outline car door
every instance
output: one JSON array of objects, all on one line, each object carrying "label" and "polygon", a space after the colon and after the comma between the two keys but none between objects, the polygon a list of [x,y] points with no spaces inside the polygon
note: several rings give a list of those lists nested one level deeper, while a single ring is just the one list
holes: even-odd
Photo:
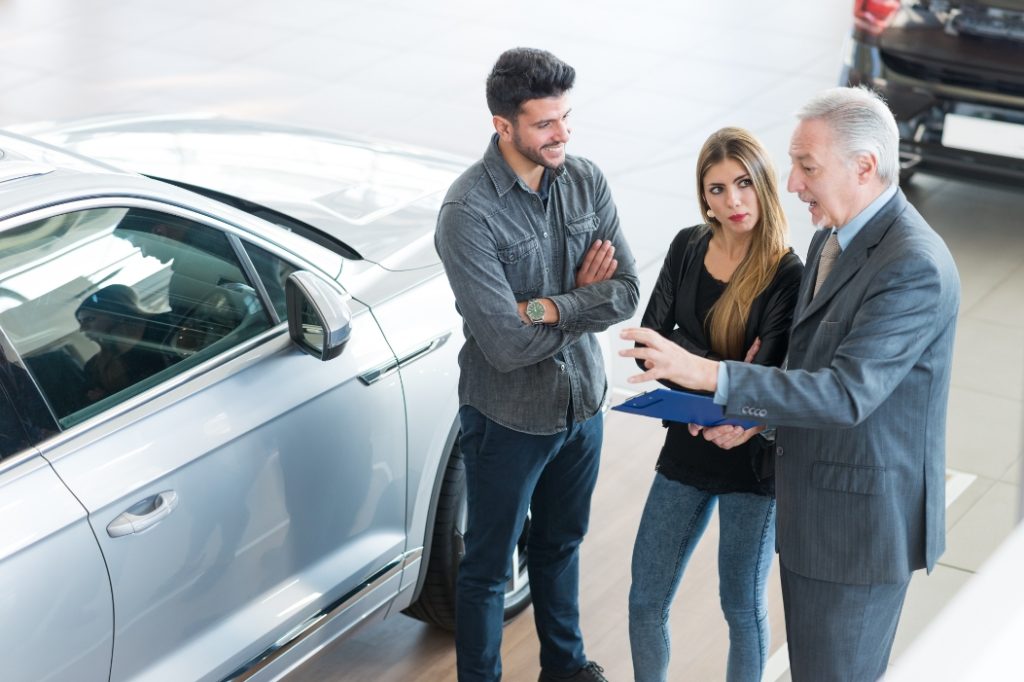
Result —
[{"label": "car door", "polygon": [[[110,666],[113,629],[111,590],[103,559],[82,507],[32,445],[40,438],[46,425],[32,424],[27,409],[33,399],[38,400],[24,370],[16,365],[13,354],[0,331],[0,568],[0,640],[3,650],[11,653],[5,658],[3,679],[17,682],[105,680]],[[0,308],[9,301],[0,291]]]},{"label": "car door", "polygon": [[[10,270],[24,300],[0,314],[0,325],[9,333],[63,430],[38,448],[84,506],[106,562],[113,591],[114,639],[110,680],[219,680],[244,670],[324,610],[393,575],[372,597],[380,602],[396,589],[405,533],[405,415],[398,378],[365,385],[357,376],[394,358],[369,311],[352,301],[352,338],[339,358],[322,364],[295,348],[242,248],[237,229],[187,211],[128,199],[118,203],[95,200],[43,211],[0,233],[0,253],[10,246]],[[374,604],[366,600],[342,615],[355,621]]]}]

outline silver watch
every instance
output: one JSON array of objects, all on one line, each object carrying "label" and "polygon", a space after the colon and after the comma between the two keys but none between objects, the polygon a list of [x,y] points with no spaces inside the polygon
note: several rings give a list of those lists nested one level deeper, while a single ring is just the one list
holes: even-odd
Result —
[{"label": "silver watch", "polygon": [[527,303],[525,311],[527,316],[533,325],[543,324],[543,319],[546,311],[543,303],[538,299],[530,299]]}]

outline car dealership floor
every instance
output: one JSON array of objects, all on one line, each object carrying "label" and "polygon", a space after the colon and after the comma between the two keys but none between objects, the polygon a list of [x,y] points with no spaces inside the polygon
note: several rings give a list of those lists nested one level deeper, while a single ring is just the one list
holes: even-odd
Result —
[{"label": "car dealership floor", "polygon": [[[641,268],[641,295],[645,302],[669,241],[677,230],[701,220],[694,193],[693,166],[701,141],[723,124],[749,127],[766,143],[784,179],[794,109],[811,94],[837,82],[851,4],[802,2],[624,3],[608,0],[513,3],[317,0],[288,3],[270,0],[0,0],[0,126],[126,112],[163,113],[201,112],[321,127],[412,143],[475,158],[482,153],[491,128],[483,97],[483,80],[497,55],[508,46],[525,45],[548,48],[577,68],[571,151],[594,159],[607,174],[624,228]],[[1024,360],[1024,197],[1017,188],[918,175],[906,193],[950,245],[961,272],[963,291],[948,424],[948,548],[932,576],[915,575],[896,642],[893,665],[899,666],[899,655],[995,549],[1016,522],[1020,495]],[[590,534],[583,551],[582,612],[589,655],[602,664],[613,681],[631,677],[625,616],[632,540],[662,435],[654,421],[615,413],[608,416],[606,444]],[[292,676],[296,680],[438,680],[455,678],[451,636],[398,616],[328,648]],[[675,641],[672,679],[723,679],[727,637],[717,603],[716,555],[717,525],[713,523],[689,570],[672,616]],[[505,679],[515,682],[537,678],[536,641],[529,610],[505,630]],[[777,574],[772,576],[773,653],[765,680],[788,679]],[[791,222],[791,242],[802,257],[813,230],[802,204],[788,194],[783,201]],[[611,371],[616,401],[638,390],[624,381],[634,367],[616,358]]]}]

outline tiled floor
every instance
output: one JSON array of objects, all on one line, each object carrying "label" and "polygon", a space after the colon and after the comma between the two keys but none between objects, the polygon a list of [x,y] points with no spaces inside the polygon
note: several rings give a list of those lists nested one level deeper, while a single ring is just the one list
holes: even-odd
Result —
[{"label": "tiled floor", "polygon": [[[641,266],[642,295],[646,297],[672,234],[700,219],[692,185],[693,166],[699,144],[710,131],[725,124],[745,125],[763,138],[783,172],[793,109],[809,95],[835,83],[849,20],[849,3],[809,3],[804,0],[622,3],[617,0],[523,1],[501,6],[473,1],[351,0],[176,0],[0,0],[0,125],[136,111],[162,113],[199,111],[342,130],[420,144],[476,158],[483,150],[490,127],[481,82],[499,51],[512,45],[547,47],[578,68],[572,151],[593,158],[606,171],[630,242]],[[1017,521],[1024,392],[1024,196],[1016,189],[919,176],[907,193],[950,245],[960,268],[964,293],[954,366],[949,425],[949,467],[976,476],[948,511],[949,548],[933,576],[914,578],[896,645],[896,657],[980,565]],[[803,255],[812,231],[803,205],[786,195],[793,246]],[[613,382],[622,389],[633,366],[617,360],[612,367]]]}]

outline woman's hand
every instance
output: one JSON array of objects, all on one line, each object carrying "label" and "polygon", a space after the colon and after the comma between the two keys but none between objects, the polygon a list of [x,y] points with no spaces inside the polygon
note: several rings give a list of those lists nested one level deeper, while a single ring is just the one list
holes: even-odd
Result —
[{"label": "woman's hand", "polygon": [[689,430],[692,437],[702,433],[705,439],[722,449],[730,449],[743,444],[765,429],[765,425],[758,425],[748,429],[735,425],[725,425],[706,427],[694,424],[688,424]]}]

